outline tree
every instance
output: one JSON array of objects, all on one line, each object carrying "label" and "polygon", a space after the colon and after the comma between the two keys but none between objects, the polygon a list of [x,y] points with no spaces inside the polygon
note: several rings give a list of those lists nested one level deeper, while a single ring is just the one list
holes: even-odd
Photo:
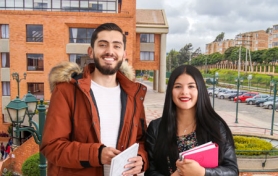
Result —
[{"label": "tree", "polygon": [[166,65],[167,71],[171,72],[171,71],[177,67],[179,63],[178,62],[178,58],[179,52],[174,50],[173,48],[168,54],[166,58]]},{"label": "tree", "polygon": [[188,43],[190,44],[186,44],[183,48],[180,49],[178,59],[179,59],[178,61],[179,65],[183,64],[187,62],[189,62],[190,58],[191,57],[193,48],[191,43]]},{"label": "tree", "polygon": [[276,46],[275,48],[271,48],[266,51],[263,56],[263,58],[266,64],[270,63],[271,61],[273,65],[274,64],[278,58],[278,49]]},{"label": "tree", "polygon": [[225,33],[223,32],[221,32],[216,38],[213,42],[218,42],[223,41]]}]

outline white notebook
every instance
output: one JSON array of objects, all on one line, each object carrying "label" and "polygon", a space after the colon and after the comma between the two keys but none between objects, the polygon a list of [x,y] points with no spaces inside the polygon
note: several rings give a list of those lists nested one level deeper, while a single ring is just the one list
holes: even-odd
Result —
[{"label": "white notebook", "polygon": [[121,176],[124,171],[131,169],[132,168],[125,168],[123,167],[129,163],[131,163],[127,160],[133,157],[136,157],[138,153],[139,145],[140,144],[136,143],[134,144],[125,150],[123,151],[112,159],[111,161],[110,176]]}]

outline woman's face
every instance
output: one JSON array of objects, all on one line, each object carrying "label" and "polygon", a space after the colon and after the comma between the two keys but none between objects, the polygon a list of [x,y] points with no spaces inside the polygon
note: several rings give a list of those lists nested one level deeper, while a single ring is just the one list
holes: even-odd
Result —
[{"label": "woman's face", "polygon": [[190,75],[186,74],[181,74],[176,80],[173,87],[172,93],[172,97],[173,101],[179,110],[188,110],[194,108],[196,104],[198,96],[198,92],[196,83],[192,77]]}]

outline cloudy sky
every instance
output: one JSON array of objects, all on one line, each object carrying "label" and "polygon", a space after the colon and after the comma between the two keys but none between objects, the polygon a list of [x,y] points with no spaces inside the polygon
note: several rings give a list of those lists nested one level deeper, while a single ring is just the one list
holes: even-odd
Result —
[{"label": "cloudy sky", "polygon": [[252,31],[261,30],[265,30],[269,27],[273,27],[273,25],[278,24],[278,0],[234,0],[230,1],[226,0],[137,0],[137,9],[164,9],[166,13],[167,19],[169,26],[169,32],[167,36],[167,52],[173,49],[178,51],[185,45],[192,42],[194,50],[200,47],[203,54],[205,51],[205,45],[213,41],[217,35],[224,31],[225,35],[225,39],[234,39],[237,34]]}]

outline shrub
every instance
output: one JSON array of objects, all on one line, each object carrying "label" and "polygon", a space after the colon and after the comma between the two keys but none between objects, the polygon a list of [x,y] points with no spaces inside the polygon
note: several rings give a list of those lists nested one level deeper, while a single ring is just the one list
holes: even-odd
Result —
[{"label": "shrub", "polygon": [[35,154],[29,157],[23,164],[21,170],[23,174],[23,176],[38,176],[40,175],[39,164],[39,153],[38,153],[36,154]]},{"label": "shrub", "polygon": [[252,156],[256,155],[267,154],[269,150],[272,150],[273,148],[272,144],[269,142],[268,142],[265,140],[255,137],[237,136],[233,136],[235,144],[236,152],[237,155],[243,155]]}]

